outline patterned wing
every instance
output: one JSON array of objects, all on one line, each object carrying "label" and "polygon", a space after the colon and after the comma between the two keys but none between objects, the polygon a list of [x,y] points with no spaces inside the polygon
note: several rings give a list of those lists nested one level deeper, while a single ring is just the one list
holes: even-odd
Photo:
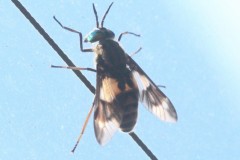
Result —
[{"label": "patterned wing", "polygon": [[126,54],[127,58],[127,63],[129,67],[133,73],[138,83],[140,91],[140,101],[145,104],[146,108],[155,115],[159,118],[164,121],[171,122],[176,122],[177,120],[177,114],[175,109],[173,105],[166,95],[159,89],[159,87],[154,84],[154,83],[140,67],[130,56]]},{"label": "patterned wing", "polygon": [[116,103],[111,103],[103,100],[106,99],[114,99],[114,95],[110,92],[111,88],[108,93],[102,89],[103,85],[107,85],[111,86],[111,84],[105,84],[102,80],[101,74],[97,73],[97,84],[95,97],[94,102],[94,109],[95,107],[94,114],[94,125],[95,135],[97,140],[99,144],[104,145],[111,139],[114,134],[119,128],[121,121],[121,113],[115,111],[116,107]]}]

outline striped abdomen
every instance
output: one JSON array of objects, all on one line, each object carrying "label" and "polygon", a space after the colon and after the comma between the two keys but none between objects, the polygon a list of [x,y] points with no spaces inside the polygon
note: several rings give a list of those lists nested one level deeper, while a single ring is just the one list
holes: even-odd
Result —
[{"label": "striped abdomen", "polygon": [[123,92],[116,96],[116,101],[118,101],[121,108],[122,118],[120,125],[120,129],[124,132],[129,132],[133,129],[135,125],[137,120],[138,110],[138,91],[137,89],[133,89],[125,92]]}]

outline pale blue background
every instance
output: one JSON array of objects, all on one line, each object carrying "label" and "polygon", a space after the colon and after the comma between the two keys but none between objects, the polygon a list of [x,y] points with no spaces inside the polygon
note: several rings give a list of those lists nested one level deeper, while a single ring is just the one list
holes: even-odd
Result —
[{"label": "pale blue background", "polygon": [[[144,1],[123,0],[115,2],[105,21],[105,26],[112,29],[117,35],[124,31],[130,31],[142,34],[141,39],[130,35],[122,38],[122,45],[129,54],[142,46],[143,50],[133,57],[157,84],[166,85],[167,89],[162,89],[172,101],[178,113],[179,119],[178,123],[172,124],[163,123],[149,113],[143,106],[139,106],[139,118],[135,131],[145,143],[160,160],[207,160],[235,160],[240,158],[240,115],[240,83],[240,2],[236,0],[203,0],[199,1],[189,0],[160,0]],[[117,133],[106,147],[102,147],[97,144],[93,129],[92,117],[84,135],[74,155],[70,154],[93,99],[93,96],[77,77],[69,70],[49,68],[51,64],[60,65],[66,65],[14,5],[9,0],[0,1],[0,121],[0,160],[14,160],[18,159],[31,160],[41,160],[56,159],[60,160],[73,159],[149,159],[145,154],[127,134]],[[78,36],[62,29],[58,25],[52,18],[54,14],[65,25],[81,31],[85,35],[95,27],[95,19],[92,9],[92,1],[82,0],[39,1],[21,0],[23,4],[49,34],[72,60],[77,65],[83,67],[93,67],[93,54],[80,53]],[[111,1],[94,0],[100,18],[103,15]],[[95,73],[83,72],[94,85],[95,83]]]}]

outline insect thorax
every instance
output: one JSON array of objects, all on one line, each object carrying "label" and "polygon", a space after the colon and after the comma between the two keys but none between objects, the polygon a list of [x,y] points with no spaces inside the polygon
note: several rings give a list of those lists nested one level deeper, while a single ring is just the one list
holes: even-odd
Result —
[{"label": "insect thorax", "polygon": [[121,72],[128,70],[126,67],[126,58],[125,53],[124,51],[116,41],[109,39],[105,40],[99,41],[99,43],[94,50],[94,51],[96,54],[96,62],[99,67],[105,72],[109,72],[111,74],[112,72],[116,73]]},{"label": "insect thorax", "polygon": [[126,62],[127,62],[126,57],[126,55],[124,51],[116,41],[108,39],[109,40],[104,40],[99,42],[99,43],[94,50],[97,56],[96,58],[96,62],[98,67],[98,74],[101,75],[102,80],[106,77],[115,79],[117,81],[119,89],[122,90],[126,90],[125,86],[126,84],[130,86],[130,88],[136,88],[135,80],[134,82],[133,80],[133,76],[131,72],[127,67]]}]

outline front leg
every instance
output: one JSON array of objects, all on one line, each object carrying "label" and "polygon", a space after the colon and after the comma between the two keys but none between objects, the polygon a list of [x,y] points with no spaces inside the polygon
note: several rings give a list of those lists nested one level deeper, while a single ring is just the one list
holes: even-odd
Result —
[{"label": "front leg", "polygon": [[62,28],[74,33],[77,33],[79,35],[80,41],[80,50],[83,52],[93,52],[93,50],[91,49],[83,49],[83,48],[82,33],[73,29],[72,29],[68,27],[63,26],[60,22],[60,21],[57,20],[55,16],[53,16],[54,19]]},{"label": "front leg", "polygon": [[118,38],[118,42],[121,40],[122,36],[127,34],[131,34],[135,36],[140,37],[141,35],[133,33],[134,32],[130,32],[126,31],[126,32],[121,33]]},{"label": "front leg", "polygon": [[92,68],[86,68],[71,66],[61,66],[51,65],[52,68],[62,68],[76,70],[85,70],[95,72],[97,72],[97,70]]}]

